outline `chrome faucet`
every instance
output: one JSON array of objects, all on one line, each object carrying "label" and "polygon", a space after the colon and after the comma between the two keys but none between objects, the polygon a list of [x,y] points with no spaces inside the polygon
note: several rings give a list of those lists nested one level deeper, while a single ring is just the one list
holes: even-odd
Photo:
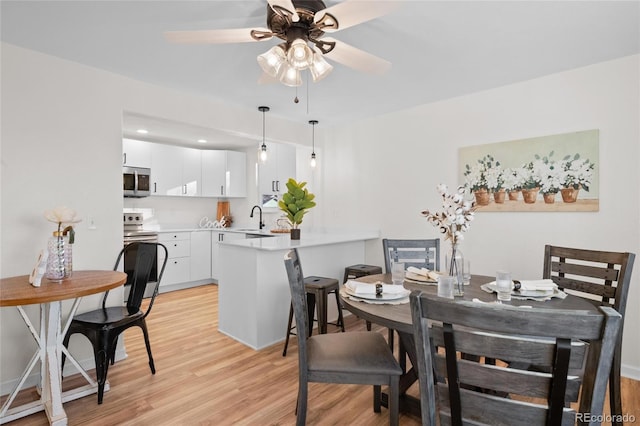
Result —
[{"label": "chrome faucet", "polygon": [[250,218],[253,218],[254,214],[254,211],[257,207],[259,210],[259,229],[262,230],[265,225],[263,221],[262,214],[262,210],[260,206],[256,205],[252,208],[250,215]]}]

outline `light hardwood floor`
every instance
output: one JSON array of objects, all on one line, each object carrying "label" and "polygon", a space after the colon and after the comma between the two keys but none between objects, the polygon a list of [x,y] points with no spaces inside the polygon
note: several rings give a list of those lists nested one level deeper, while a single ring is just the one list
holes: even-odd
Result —
[{"label": "light hardwood floor", "polygon": [[[163,294],[158,297],[148,320],[151,342],[157,373],[152,375],[149,369],[141,331],[136,328],[125,331],[128,358],[111,366],[108,374],[111,390],[105,394],[103,404],[99,406],[95,395],[66,403],[64,407],[69,418],[69,425],[294,425],[297,389],[297,347],[295,338],[291,339],[287,357],[282,357],[282,343],[259,351],[254,351],[219,332],[217,328],[218,286],[209,285]],[[388,425],[388,413],[385,408],[378,415],[372,411],[372,390],[370,386],[324,384],[312,383],[309,389],[308,425]],[[623,378],[623,401],[625,409],[640,421],[640,382]],[[9,423],[14,426],[48,424],[43,412]],[[348,330],[364,329],[364,322],[349,315],[346,320]],[[400,425],[420,425],[420,419],[402,414]],[[33,398],[36,390],[27,390],[19,396],[19,402]],[[65,388],[79,382],[76,377],[63,379]],[[374,329],[386,335],[386,331],[374,325]],[[417,387],[410,392],[417,395]]]}]

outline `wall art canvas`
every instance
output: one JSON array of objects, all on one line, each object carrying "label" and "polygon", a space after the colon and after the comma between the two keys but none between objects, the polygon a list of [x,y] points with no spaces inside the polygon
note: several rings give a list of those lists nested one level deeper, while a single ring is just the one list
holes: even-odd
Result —
[{"label": "wall art canvas", "polygon": [[558,212],[569,211],[590,212],[599,211],[599,129],[574,132],[465,147],[459,149],[459,179],[475,198],[479,212],[502,211],[517,212],[521,211]]}]

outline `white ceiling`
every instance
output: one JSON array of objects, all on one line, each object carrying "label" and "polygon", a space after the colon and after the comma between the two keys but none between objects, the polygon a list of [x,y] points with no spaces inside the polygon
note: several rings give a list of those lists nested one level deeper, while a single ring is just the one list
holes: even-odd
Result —
[{"label": "white ceiling", "polygon": [[[487,89],[637,53],[640,49],[640,1],[397,1],[399,8],[389,15],[331,34],[335,38],[392,62],[392,69],[384,76],[368,75],[334,63],[335,70],[324,80],[295,89],[278,84],[257,84],[262,72],[255,57],[279,42],[273,41],[224,45],[173,45],[164,40],[163,31],[183,30],[266,27],[266,0],[200,1],[17,1],[1,0],[1,39],[6,42],[158,85],[193,93],[256,110],[258,105],[269,105],[273,114],[301,123],[315,118],[325,127]],[[216,129],[192,129],[164,122],[167,140],[193,130],[195,134]],[[145,116],[130,117],[130,130],[144,122]],[[226,145],[242,145],[242,139],[227,134]],[[300,103],[292,102],[297,93]],[[338,2],[326,1],[328,6]]]}]

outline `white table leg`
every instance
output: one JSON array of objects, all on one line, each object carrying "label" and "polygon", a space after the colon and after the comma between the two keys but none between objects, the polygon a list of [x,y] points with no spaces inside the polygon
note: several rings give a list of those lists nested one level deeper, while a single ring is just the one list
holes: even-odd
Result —
[{"label": "white table leg", "polygon": [[43,401],[45,409],[51,425],[62,426],[67,425],[67,417],[62,405],[61,364],[60,356],[61,352],[58,343],[61,325],[61,301],[44,304],[45,328],[45,337],[43,341],[45,348],[45,354],[41,370],[42,374],[42,393],[41,397]]},{"label": "white table leg", "polygon": [[[97,384],[70,354],[63,345],[63,339],[75,314],[80,302],[80,297],[74,302],[65,325],[61,327],[61,301],[40,304],[40,331],[38,332],[21,306],[17,307],[22,318],[37,344],[38,349],[33,356],[15,388],[0,410],[0,424],[4,424],[40,411],[45,411],[51,425],[60,426],[67,426],[67,417],[63,407],[63,403],[97,392]],[[9,408],[31,372],[39,360],[41,364],[40,399],[14,408]],[[62,393],[62,383],[61,358],[62,351],[84,377],[89,384]],[[108,382],[105,386],[105,391],[109,390]]]}]

